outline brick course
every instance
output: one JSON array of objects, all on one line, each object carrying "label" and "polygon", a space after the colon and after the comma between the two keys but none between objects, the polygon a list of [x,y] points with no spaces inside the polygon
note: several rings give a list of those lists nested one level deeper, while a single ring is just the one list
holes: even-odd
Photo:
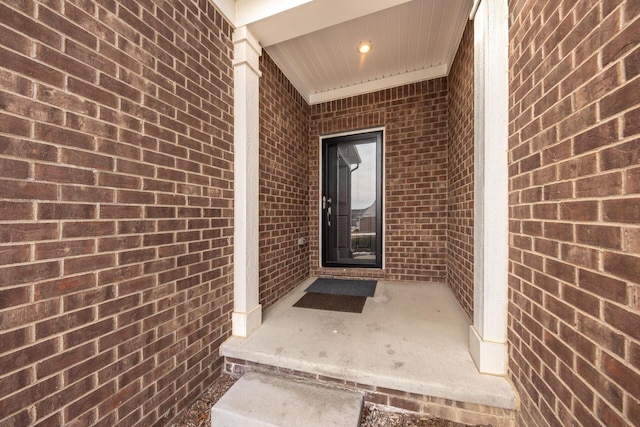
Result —
[{"label": "brick course", "polygon": [[56,1],[6,2],[0,5],[0,89],[0,373],[0,425],[169,425],[223,369],[217,348],[229,334],[232,305],[233,168],[232,28],[208,0],[169,1],[127,1]]},{"label": "brick course", "polygon": [[630,349],[638,348],[640,315],[637,297],[640,286],[640,250],[634,243],[638,234],[638,127],[638,52],[637,39],[640,11],[637,2],[541,2],[522,0],[510,2],[510,132],[509,141],[510,175],[509,359],[509,373],[522,399],[519,424],[534,426],[579,425],[638,425],[640,365]]},{"label": "brick course", "polygon": [[[447,78],[432,80],[314,105],[311,109],[309,148],[310,182],[309,200],[311,273],[315,275],[345,275],[414,281],[441,282],[447,279],[447,145],[448,139]],[[354,269],[320,268],[318,248],[319,231],[319,136],[385,126],[384,144],[385,158],[385,188],[384,201],[386,210],[384,227],[385,249],[385,267],[383,271],[372,269]]]},{"label": "brick course", "polygon": [[309,175],[308,163],[309,157],[308,139],[310,107],[283,74],[265,51],[259,64],[263,74],[260,80],[260,301],[266,309],[309,276],[309,243],[299,247],[297,239],[305,237],[308,241],[309,231],[308,211]]},{"label": "brick course", "polygon": [[457,422],[472,425],[489,425],[493,427],[513,427],[516,411],[425,395],[406,392],[374,385],[348,381],[328,376],[261,364],[240,359],[226,357],[224,367],[226,373],[233,376],[238,376],[250,371],[260,371],[289,378],[295,381],[309,382],[313,384],[322,384],[328,387],[348,390],[362,393],[367,404],[379,407],[383,410],[390,410],[427,414],[432,417],[438,417]]},{"label": "brick course", "polygon": [[473,295],[474,215],[474,123],[474,64],[473,21],[468,21],[448,77],[449,87],[449,116],[448,129],[449,133],[448,160],[448,229],[447,238],[448,282],[454,294],[469,317],[473,318]]}]

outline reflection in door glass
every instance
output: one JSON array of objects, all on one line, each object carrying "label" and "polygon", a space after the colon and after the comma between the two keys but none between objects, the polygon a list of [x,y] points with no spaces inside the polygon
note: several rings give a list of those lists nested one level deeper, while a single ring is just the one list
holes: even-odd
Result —
[{"label": "reflection in door glass", "polygon": [[354,259],[375,259],[376,251],[376,223],[377,219],[376,210],[376,146],[375,142],[354,145],[354,149],[358,152],[361,162],[351,168],[351,254]]}]

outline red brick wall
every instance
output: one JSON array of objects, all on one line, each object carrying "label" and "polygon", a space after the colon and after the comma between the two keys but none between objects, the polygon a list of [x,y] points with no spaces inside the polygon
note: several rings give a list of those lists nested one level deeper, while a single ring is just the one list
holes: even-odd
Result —
[{"label": "red brick wall", "polygon": [[[311,269],[313,274],[374,276],[394,280],[425,281],[445,281],[447,272],[447,252],[446,245],[447,223],[447,81],[446,77],[311,106],[309,150],[310,176],[310,235]],[[374,127],[385,126],[385,210],[385,251],[386,267],[384,271],[362,269],[346,271],[342,269],[324,269],[319,267],[318,241],[319,217],[319,136]]]},{"label": "red brick wall", "polygon": [[468,21],[460,45],[448,77],[449,87],[449,106],[448,191],[448,232],[447,236],[448,282],[454,294],[469,317],[473,317],[473,278],[474,231],[473,227],[474,213],[474,100],[474,50],[473,21]]},{"label": "red brick wall", "polygon": [[308,238],[309,228],[308,194],[309,190],[308,147],[309,106],[264,51],[260,63],[262,74],[260,81],[260,301],[265,309],[309,276],[309,245],[298,246],[298,238]]},{"label": "red brick wall", "polygon": [[640,425],[640,138],[639,78],[640,60],[638,44],[640,4],[636,1],[577,1],[545,2],[521,0],[510,2],[510,171],[509,372],[523,400],[519,423],[530,426],[601,426]]},{"label": "red brick wall", "polygon": [[5,425],[164,425],[169,424],[222,370],[217,348],[229,334],[232,305],[232,133],[232,29],[208,1],[4,1],[0,6],[0,270],[0,424]]}]

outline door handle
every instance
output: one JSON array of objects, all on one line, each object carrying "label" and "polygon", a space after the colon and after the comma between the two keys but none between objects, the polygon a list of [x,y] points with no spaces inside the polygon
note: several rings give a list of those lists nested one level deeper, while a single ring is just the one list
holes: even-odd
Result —
[{"label": "door handle", "polygon": [[326,212],[326,216],[327,226],[331,226],[331,210],[332,198],[330,197],[323,196],[322,199],[322,209]]}]

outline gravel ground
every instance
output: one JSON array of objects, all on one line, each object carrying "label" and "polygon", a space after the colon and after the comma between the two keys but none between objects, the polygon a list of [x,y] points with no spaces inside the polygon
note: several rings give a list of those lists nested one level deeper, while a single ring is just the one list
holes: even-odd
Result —
[{"label": "gravel ground", "polygon": [[[418,415],[383,411],[369,405],[365,405],[362,417],[361,427],[471,427],[467,425],[453,422],[438,418]],[[190,408],[183,413],[175,427],[210,427],[210,408],[233,384],[237,380],[232,377],[227,375],[222,375]]]},{"label": "gravel ground", "polygon": [[188,409],[183,413],[179,420],[174,427],[211,427],[210,416],[210,407],[217,402],[235,382],[236,379],[228,375],[223,374],[219,379],[215,381],[199,399]]}]

